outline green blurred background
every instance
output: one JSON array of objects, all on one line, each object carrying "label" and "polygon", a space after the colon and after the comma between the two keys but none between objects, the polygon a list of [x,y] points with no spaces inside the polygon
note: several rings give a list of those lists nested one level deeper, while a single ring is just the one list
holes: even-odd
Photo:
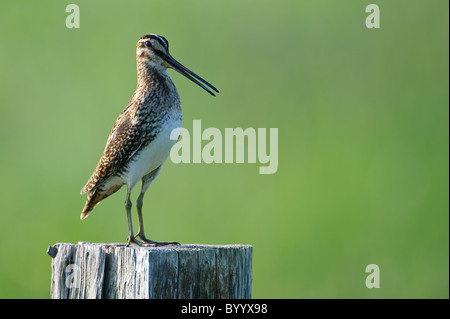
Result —
[{"label": "green blurred background", "polygon": [[[57,242],[126,242],[127,224],[123,206],[125,188],[99,205],[86,221],[78,219],[86,197],[78,193],[96,166],[113,123],[127,103],[136,86],[135,45],[140,36],[149,32],[164,35],[171,43],[171,55],[219,88],[221,92],[215,99],[174,71],[170,71],[183,103],[184,127],[191,129],[193,119],[201,119],[203,128],[210,127],[279,128],[279,168],[275,175],[259,175],[258,164],[174,164],[168,160],[161,175],[147,193],[144,206],[146,229],[152,240],[176,240],[182,243],[228,244],[241,243],[253,245],[253,298],[449,298],[448,93],[449,78],[448,1],[374,1],[265,1],[257,0],[197,1],[20,1],[3,3],[0,10],[0,117],[1,155],[0,298],[49,298],[52,260],[45,253],[48,246]],[[78,3],[81,13],[80,29],[69,29],[65,27],[66,4]],[[381,10],[381,29],[367,29],[365,6],[376,2]],[[365,267],[373,262],[381,268],[381,289],[367,289]]]}]

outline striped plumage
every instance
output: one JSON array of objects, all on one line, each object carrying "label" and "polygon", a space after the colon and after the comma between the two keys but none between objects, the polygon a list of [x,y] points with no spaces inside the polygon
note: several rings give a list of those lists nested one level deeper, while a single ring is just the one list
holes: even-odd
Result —
[{"label": "striped plumage", "polygon": [[[125,108],[116,121],[108,138],[104,152],[94,172],[86,184],[81,190],[81,194],[88,193],[86,203],[81,215],[81,219],[86,218],[98,203],[118,190],[124,185],[127,185],[127,195],[125,203],[127,213],[129,229],[128,243],[167,244],[154,242],[145,238],[142,219],[142,200],[145,192],[151,183],[158,175],[176,140],[169,138],[172,130],[181,126],[182,115],[180,99],[176,88],[169,76],[167,69],[172,68],[184,75],[214,95],[208,88],[194,78],[196,78],[218,92],[213,86],[174,60],[169,53],[167,41],[164,37],[148,33],[139,39],[136,49],[138,80],[136,91]],[[142,189],[137,201],[139,224],[139,233],[133,237],[130,212],[131,210],[130,193],[139,180],[142,180]],[[137,241],[134,237],[139,237],[142,241]]]}]

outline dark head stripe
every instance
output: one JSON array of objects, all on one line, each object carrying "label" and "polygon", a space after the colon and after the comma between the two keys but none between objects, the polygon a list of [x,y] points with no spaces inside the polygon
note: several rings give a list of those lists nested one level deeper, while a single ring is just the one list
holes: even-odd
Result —
[{"label": "dark head stripe", "polygon": [[162,36],[154,34],[148,34],[143,36],[139,39],[153,39],[157,41],[164,47],[168,49],[168,47],[169,45],[167,40]]}]

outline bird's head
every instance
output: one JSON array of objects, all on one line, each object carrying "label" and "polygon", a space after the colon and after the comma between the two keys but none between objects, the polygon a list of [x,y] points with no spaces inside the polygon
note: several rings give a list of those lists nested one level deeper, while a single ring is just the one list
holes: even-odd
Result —
[{"label": "bird's head", "polygon": [[148,67],[158,69],[166,69],[171,68],[183,75],[204,89],[212,95],[216,96],[210,89],[210,88],[219,94],[219,92],[215,87],[199,76],[175,60],[169,53],[169,44],[166,38],[162,36],[154,34],[147,34],[140,38],[137,44],[136,53],[138,62],[144,62]]}]

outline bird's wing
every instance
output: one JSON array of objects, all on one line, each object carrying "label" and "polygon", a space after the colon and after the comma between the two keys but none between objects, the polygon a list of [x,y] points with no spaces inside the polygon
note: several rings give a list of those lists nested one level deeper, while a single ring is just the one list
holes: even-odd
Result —
[{"label": "bird's wing", "polygon": [[125,164],[140,148],[142,144],[148,142],[147,140],[142,140],[141,136],[142,132],[138,125],[133,125],[130,116],[127,114],[122,113],[116,121],[109,137],[103,154],[94,172],[80,193],[83,194],[96,188],[110,177],[119,171]]}]

